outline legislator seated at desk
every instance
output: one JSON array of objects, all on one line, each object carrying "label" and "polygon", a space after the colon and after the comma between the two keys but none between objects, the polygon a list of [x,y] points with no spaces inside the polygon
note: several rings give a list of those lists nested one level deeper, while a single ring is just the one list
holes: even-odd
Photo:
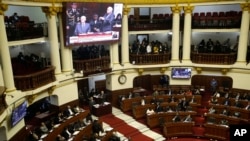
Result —
[{"label": "legislator seated at desk", "polygon": [[163,112],[164,111],[162,105],[161,107],[160,102],[157,102],[155,110],[156,113]]},{"label": "legislator seated at desk", "polygon": [[181,119],[179,115],[179,112],[176,112],[176,114],[174,118],[172,120],[173,122],[177,122],[181,121]]},{"label": "legislator seated at desk", "polygon": [[101,116],[112,113],[112,107],[110,103],[109,102],[105,102],[101,105],[102,104],[97,104],[93,105],[92,109],[93,111],[92,110],[93,115],[98,116],[98,117]]},{"label": "legislator seated at desk", "polygon": [[192,118],[190,114],[188,115],[181,121],[186,122],[191,122],[192,120]]},{"label": "legislator seated at desk", "polygon": [[150,115],[155,114],[155,111],[150,107],[149,107],[146,112],[147,115]]},{"label": "legislator seated at desk", "polygon": [[68,105],[66,110],[64,111],[64,115],[67,117],[73,116],[75,114],[71,108],[71,107],[72,106]]},{"label": "legislator seated at desk", "polygon": [[66,141],[66,138],[64,137],[60,134],[58,134],[56,140],[57,141]]}]

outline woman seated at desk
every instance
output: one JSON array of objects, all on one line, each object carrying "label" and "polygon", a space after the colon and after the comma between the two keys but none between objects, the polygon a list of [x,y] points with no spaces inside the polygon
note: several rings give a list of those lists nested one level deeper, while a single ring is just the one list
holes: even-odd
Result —
[{"label": "woman seated at desk", "polygon": [[147,115],[150,115],[155,114],[155,111],[150,107],[149,107],[146,112]]}]

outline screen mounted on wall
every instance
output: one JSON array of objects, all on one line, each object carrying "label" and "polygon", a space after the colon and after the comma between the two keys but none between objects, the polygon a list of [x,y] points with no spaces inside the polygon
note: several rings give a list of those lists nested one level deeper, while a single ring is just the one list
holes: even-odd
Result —
[{"label": "screen mounted on wall", "polygon": [[80,2],[65,2],[63,6],[63,18],[64,34],[65,46],[70,46],[86,44],[94,43],[115,42],[119,40],[121,36],[122,16],[123,4],[119,3],[114,3]]},{"label": "screen mounted on wall", "polygon": [[11,124],[12,128],[14,126],[25,117],[27,108],[27,103],[26,101],[24,102],[18,106],[13,109],[11,116]]},{"label": "screen mounted on wall", "polygon": [[191,68],[172,68],[172,73],[171,71],[172,75],[171,73],[172,78],[183,79],[187,79],[191,78]]}]

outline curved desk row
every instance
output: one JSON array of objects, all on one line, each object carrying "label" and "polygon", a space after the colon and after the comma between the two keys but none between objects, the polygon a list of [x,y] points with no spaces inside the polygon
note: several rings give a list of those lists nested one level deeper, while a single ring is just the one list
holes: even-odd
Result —
[{"label": "curved desk row", "polygon": [[[190,136],[195,136],[195,133],[197,129],[194,128],[194,122],[178,122],[174,123],[165,123],[163,129],[163,133],[166,138],[176,137],[185,136],[185,137]],[[229,127],[215,124],[204,124],[204,129],[203,127],[201,128],[203,133],[202,137],[208,138],[210,139],[223,140],[228,141],[229,139]]]},{"label": "curved desk row", "polygon": [[[68,119],[67,119],[63,122],[57,127],[55,127],[44,139],[43,137],[43,141],[52,141],[56,140],[57,136],[57,135],[61,134],[65,127],[66,127],[72,123],[76,122],[81,119],[83,119],[88,115],[89,111],[85,111],[83,112],[78,113],[80,114],[75,115]],[[91,129],[92,131],[92,128],[87,126],[82,130],[84,130]]]},{"label": "curved desk row", "polygon": [[[161,121],[159,120],[163,119],[165,123],[169,122],[173,122],[172,119],[176,116],[176,112],[161,112],[163,113],[158,113],[150,115],[147,115],[147,124],[150,128],[154,128],[155,127],[160,126],[161,122],[160,124]],[[188,112],[186,112],[180,111],[179,114],[180,118],[183,119],[187,116],[190,115],[191,115],[191,116],[193,120],[195,115],[196,117],[197,112],[192,111]]]},{"label": "curved desk row", "polygon": [[224,109],[226,109],[230,112],[229,113],[233,114],[231,113],[236,113],[236,112],[240,113],[240,118],[248,120],[250,119],[250,110],[248,110],[244,108],[239,108],[234,106],[230,106],[217,104],[211,104],[210,103],[209,108],[212,107],[215,109],[217,114],[221,114]]},{"label": "curved desk row", "polygon": [[231,116],[228,116],[220,114],[206,114],[206,118],[208,122],[208,118],[212,118],[216,120],[213,122],[218,124],[223,120],[227,120],[228,122],[228,124],[244,124],[249,122],[248,120],[250,119],[244,119]]},{"label": "curved desk row", "polygon": [[[123,112],[126,112],[132,110],[133,105],[140,105],[141,100],[144,99],[146,104],[151,103],[152,99],[153,101],[154,96],[146,96],[144,97],[138,97],[127,99],[122,100],[120,106],[122,107],[120,107]],[[159,95],[154,97],[156,98],[154,99],[159,100],[163,102],[167,102],[171,97],[172,96],[174,96],[176,102],[179,99],[186,97],[187,102],[188,101],[192,98],[192,96],[180,95],[174,94],[172,95]],[[196,103],[200,104],[201,102],[201,95],[194,95],[195,101]]]},{"label": "curved desk row", "polygon": [[[147,109],[152,108],[152,109],[156,109],[156,105],[154,104],[147,104],[143,105],[137,105],[132,107],[132,110],[133,116],[136,120],[137,119],[141,118],[146,117],[146,113]],[[164,102],[160,104],[163,108],[164,111],[166,111],[166,107],[168,107],[168,106],[172,108],[173,109],[175,109],[177,107],[178,103],[177,102],[173,102],[167,103],[169,102]],[[196,111],[198,106],[200,106],[200,104],[194,103],[190,103],[190,105],[192,109],[192,111]]]}]

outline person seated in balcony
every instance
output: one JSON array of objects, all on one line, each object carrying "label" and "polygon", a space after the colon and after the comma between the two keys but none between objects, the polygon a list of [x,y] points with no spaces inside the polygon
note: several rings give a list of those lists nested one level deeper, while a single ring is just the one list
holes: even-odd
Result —
[{"label": "person seated in balcony", "polygon": [[154,54],[158,54],[159,52],[159,47],[155,45],[154,47],[153,45],[153,52]]},{"label": "person seated in balcony", "polygon": [[183,122],[191,122],[192,120],[192,118],[190,114],[186,116],[183,120]]},{"label": "person seated in balcony", "polygon": [[229,53],[231,49],[230,50],[231,42],[230,44],[230,39],[229,38],[225,41],[224,41],[221,47],[221,52],[224,53]]},{"label": "person seated in balcony", "polygon": [[198,52],[201,53],[205,53],[206,51],[206,47],[205,49],[206,45],[205,40],[203,38],[202,41],[199,43],[198,48]]},{"label": "person seated in balcony", "polygon": [[214,48],[214,53],[220,53],[221,51],[221,43],[217,40],[216,40]]},{"label": "person seated in balcony", "polygon": [[152,47],[151,43],[149,43],[146,48],[147,54],[151,54],[152,52]]},{"label": "person seated in balcony", "polygon": [[211,53],[214,51],[214,44],[212,40],[210,38],[207,42],[206,47],[207,45],[207,50],[210,54]]},{"label": "person seated in balcony", "polygon": [[9,21],[13,24],[14,24],[20,21],[20,17],[15,11],[11,17],[10,16],[11,21]]}]

